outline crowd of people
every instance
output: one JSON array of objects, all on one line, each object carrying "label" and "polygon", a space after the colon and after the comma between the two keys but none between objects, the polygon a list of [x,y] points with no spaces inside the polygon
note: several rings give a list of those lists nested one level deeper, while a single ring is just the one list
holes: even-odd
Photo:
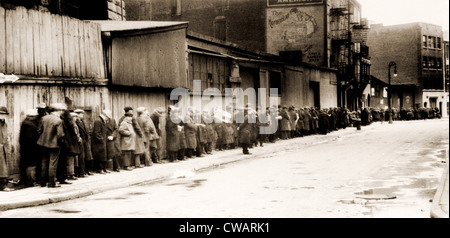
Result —
[{"label": "crowd of people", "polygon": [[[378,108],[365,108],[361,110],[351,111],[345,108],[332,108],[320,109],[312,107],[297,108],[293,106],[288,107],[283,105],[268,107],[264,110],[260,108],[254,109],[249,104],[244,108],[233,109],[230,105],[224,111],[216,109],[200,111],[191,108],[185,109],[171,106],[166,110],[160,106],[152,111],[144,107],[136,108],[136,116],[132,107],[128,106],[124,108],[124,114],[117,122],[112,116],[111,110],[104,110],[94,121],[92,131],[90,131],[84,120],[85,111],[81,109],[70,111],[64,104],[56,103],[47,107],[41,104],[38,108],[25,111],[26,117],[21,125],[19,138],[20,148],[20,179],[18,185],[23,187],[38,186],[59,187],[63,184],[71,184],[70,180],[75,180],[99,173],[111,173],[107,162],[112,160],[112,170],[117,172],[151,166],[155,163],[170,163],[196,157],[203,157],[214,152],[242,147],[243,154],[251,154],[249,149],[282,140],[317,134],[324,134],[349,127],[365,126],[378,121],[441,118],[438,108],[418,108],[385,110]],[[162,133],[160,120],[166,113],[165,129],[166,143],[166,159],[160,158]],[[8,179],[6,166],[0,159],[0,190],[5,190]],[[260,127],[269,127],[276,126],[274,133],[265,133]],[[5,133],[0,133],[0,145],[4,145],[3,138]]]}]

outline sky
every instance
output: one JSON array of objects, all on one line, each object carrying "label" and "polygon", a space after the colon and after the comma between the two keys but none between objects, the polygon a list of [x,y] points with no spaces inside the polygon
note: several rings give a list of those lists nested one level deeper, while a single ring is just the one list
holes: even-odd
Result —
[{"label": "sky", "polygon": [[449,30],[449,0],[356,0],[362,5],[362,17],[365,18],[373,23],[383,23],[384,26],[416,22],[421,22],[434,24],[442,26],[444,32],[445,31]]}]

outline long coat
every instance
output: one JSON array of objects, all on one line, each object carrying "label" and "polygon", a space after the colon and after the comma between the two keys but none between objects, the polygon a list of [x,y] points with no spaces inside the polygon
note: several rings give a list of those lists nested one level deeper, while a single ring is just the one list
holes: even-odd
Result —
[{"label": "long coat", "polygon": [[63,122],[63,127],[65,135],[65,139],[66,143],[65,144],[65,148],[62,148],[61,154],[73,155],[77,155],[80,154],[80,145],[78,128],[72,118],[66,118]]},{"label": "long coat", "polygon": [[107,137],[112,136],[114,140],[109,140],[107,139],[106,147],[107,151],[107,156],[110,160],[111,159],[117,156],[120,156],[121,152],[120,145],[120,135],[118,132],[118,126],[115,120],[116,119],[110,118],[106,124],[106,135]]},{"label": "long coat", "polygon": [[38,152],[38,148],[37,141],[39,138],[37,121],[26,117],[21,125],[19,138],[20,150],[20,163],[21,167],[36,166],[39,159],[36,155]]},{"label": "long coat", "polygon": [[294,131],[295,131],[297,127],[296,126],[296,122],[298,118],[298,117],[297,113],[293,110],[289,110],[288,112],[290,119],[290,129]]},{"label": "long coat", "polygon": [[7,135],[7,125],[4,121],[0,121],[0,178],[8,178],[9,176],[7,163],[9,155],[8,151],[9,149],[9,143]]},{"label": "long coat", "polygon": [[304,129],[304,114],[302,110],[299,110],[297,114],[298,115],[298,119],[296,125],[297,130],[299,131],[303,131]]},{"label": "long coat", "polygon": [[186,148],[190,149],[194,149],[197,147],[196,128],[197,127],[195,124],[191,123],[185,123],[184,126],[186,141]]},{"label": "long coat", "polygon": [[223,125],[223,129],[224,135],[223,133],[224,144],[233,144],[235,142],[234,133],[233,124],[231,123],[224,123]]},{"label": "long coat", "polygon": [[136,133],[133,127],[132,123],[128,122],[125,120],[123,120],[119,127],[120,139],[120,149],[123,151],[130,151],[135,150],[136,144]]},{"label": "long coat", "polygon": [[309,111],[308,110],[304,110],[303,117],[304,130],[308,132],[311,130],[311,115]]},{"label": "long coat", "polygon": [[93,132],[92,134],[91,141],[92,155],[94,160],[99,161],[107,161],[107,152],[106,145],[107,141],[106,126],[106,121],[100,116],[94,122]]},{"label": "long coat", "polygon": [[279,115],[282,117],[281,122],[281,126],[280,131],[290,131],[290,119],[289,115],[286,110],[281,110]]},{"label": "long coat", "polygon": [[91,140],[88,128],[86,126],[83,119],[80,118],[76,120],[76,123],[78,127],[80,136],[82,139],[83,148],[82,146],[83,151],[81,153],[83,157],[84,155],[84,160],[88,161],[92,161],[93,160],[92,156],[91,147]]},{"label": "long coat", "polygon": [[323,134],[327,134],[329,127],[329,119],[328,114],[324,112],[320,112],[318,118],[318,123],[319,127],[318,128],[320,133]]},{"label": "long coat", "polygon": [[244,122],[239,124],[239,142],[242,144],[251,144],[251,140],[252,124],[248,122],[249,119],[247,114],[244,117]]},{"label": "long coat", "polygon": [[166,123],[165,127],[166,133],[166,147],[167,151],[171,152],[175,152],[179,150],[180,148],[180,138],[178,129],[178,125],[173,122],[170,117],[169,115],[166,119]]}]

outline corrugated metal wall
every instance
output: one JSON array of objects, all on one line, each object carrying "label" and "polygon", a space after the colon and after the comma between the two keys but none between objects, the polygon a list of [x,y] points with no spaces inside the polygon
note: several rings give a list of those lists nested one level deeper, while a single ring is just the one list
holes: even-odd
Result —
[{"label": "corrugated metal wall", "polygon": [[186,28],[181,29],[141,35],[118,37],[112,37],[112,83],[118,85],[166,88],[187,87],[187,63]]}]

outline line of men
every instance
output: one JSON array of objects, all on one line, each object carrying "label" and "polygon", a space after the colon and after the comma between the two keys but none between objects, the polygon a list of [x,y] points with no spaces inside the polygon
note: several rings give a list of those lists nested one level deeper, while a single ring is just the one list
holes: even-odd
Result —
[{"label": "line of men", "polygon": [[[362,122],[362,125],[368,125],[374,121],[388,120],[390,111],[371,108],[350,112],[347,108],[320,109],[312,107],[296,108],[292,106],[287,107],[282,105],[269,107],[263,110],[258,106],[258,111],[252,109],[250,105],[233,111],[230,105],[226,111],[206,111],[200,112],[189,108],[185,118],[181,118],[181,109],[173,106],[168,107],[165,127],[167,160],[161,160],[160,156],[161,140],[160,119],[166,111],[160,107],[151,113],[144,107],[137,108],[135,117],[133,108],[128,106],[124,108],[124,114],[117,123],[110,110],[104,110],[99,117],[95,119],[92,134],[84,122],[84,112],[81,108],[70,112],[64,104],[57,103],[47,107],[41,105],[36,109],[26,110],[26,119],[22,122],[19,139],[21,159],[20,160],[20,183],[24,186],[39,186],[58,187],[62,184],[70,184],[69,180],[73,180],[91,175],[93,171],[100,173],[111,173],[107,169],[107,161],[112,159],[114,171],[129,170],[159,163],[174,162],[195,157],[202,157],[206,154],[212,154],[213,150],[219,151],[241,147],[244,154],[251,154],[249,148],[260,146],[267,142],[274,143],[279,139],[283,140],[315,134],[324,134]],[[392,112],[394,120],[420,118],[440,118],[438,109],[397,110],[393,107]],[[276,119],[278,123],[277,132],[270,134],[260,133],[259,126],[270,126]],[[5,188],[6,180],[0,176],[0,190]],[[243,115],[243,123],[237,123],[238,115]],[[4,144],[3,136],[0,136],[0,146]],[[7,170],[4,165],[0,172]]]},{"label": "line of men", "polygon": [[70,180],[74,180],[92,175],[94,171],[101,174],[110,173],[107,169],[107,160],[113,160],[113,170],[118,172],[123,168],[128,170],[150,166],[154,163],[160,163],[159,153],[160,141],[159,119],[164,113],[164,108],[157,108],[151,113],[144,107],[137,108],[137,118],[133,114],[133,107],[124,107],[125,115],[117,122],[112,116],[111,110],[104,110],[94,121],[92,133],[84,121],[85,110],[77,109],[72,112],[68,110],[65,104],[56,103],[47,107],[41,103],[37,109],[30,109],[25,112],[26,117],[22,123],[19,136],[20,152],[20,179],[18,185],[27,187],[34,186],[47,186],[51,188],[59,187],[63,184],[71,184]]}]

